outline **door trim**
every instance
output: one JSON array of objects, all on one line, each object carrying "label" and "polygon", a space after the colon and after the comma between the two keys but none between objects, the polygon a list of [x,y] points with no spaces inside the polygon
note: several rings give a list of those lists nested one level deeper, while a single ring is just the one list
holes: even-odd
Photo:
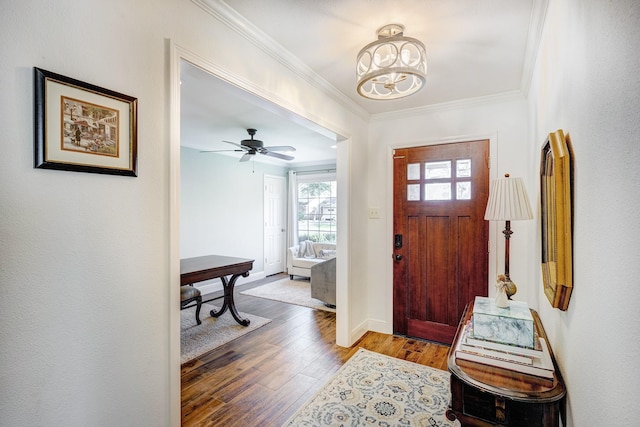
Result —
[{"label": "door trim", "polygon": [[[268,180],[277,181],[281,182],[282,186],[282,191],[280,201],[280,207],[282,214],[282,230],[281,232],[282,236],[280,240],[280,246],[278,249],[280,256],[280,263],[283,268],[279,271],[267,271],[267,261],[266,257],[267,253],[268,242],[266,230],[266,226],[263,227],[263,233],[264,237],[263,242],[263,251],[265,260],[264,263],[264,274],[266,276],[286,271],[286,247],[287,243],[286,240],[287,232],[286,234],[287,222],[286,218],[287,216],[287,197],[286,178],[283,176],[264,174],[263,179],[263,185],[266,187]],[[267,203],[266,194],[263,200],[263,208],[266,214]]]},{"label": "door trim", "polygon": [[[497,152],[498,134],[494,133],[473,134],[440,138],[431,138],[424,140],[414,140],[407,142],[390,143],[387,145],[386,184],[387,199],[386,203],[393,211],[393,156],[394,150],[406,148],[466,142],[476,140],[489,140],[489,180],[497,178]],[[393,334],[393,245],[389,243],[385,248],[385,261],[385,283],[387,283],[386,294],[387,307],[385,309],[387,316],[385,320],[386,326],[385,333]],[[496,244],[497,226],[495,221],[490,221],[489,228],[489,265],[487,283],[491,283],[489,278],[497,276]],[[393,242],[393,214],[386,217],[385,230],[386,242]]]},{"label": "door trim", "polygon": [[348,201],[350,184],[351,144],[351,135],[334,124],[327,123],[308,110],[294,111],[273,93],[267,93],[262,88],[227,71],[210,60],[197,54],[178,44],[173,39],[166,39],[165,44],[165,51],[168,57],[166,67],[169,77],[167,88],[169,126],[168,133],[168,168],[169,190],[167,211],[169,215],[168,270],[168,323],[167,327],[169,352],[168,359],[169,407],[166,411],[170,425],[179,425],[181,417],[180,400],[180,331],[179,327],[180,311],[179,306],[180,258],[179,246],[180,182],[180,61],[185,60],[201,68],[216,77],[237,86],[263,100],[280,111],[286,112],[290,118],[311,127],[322,133],[328,133],[337,140],[337,172],[339,203],[343,204],[338,214],[338,220],[341,225],[338,232],[338,249],[342,254],[337,264],[337,287],[336,344],[345,347],[351,346],[355,342],[350,314],[349,277],[350,273],[349,254],[349,239],[350,205]]}]

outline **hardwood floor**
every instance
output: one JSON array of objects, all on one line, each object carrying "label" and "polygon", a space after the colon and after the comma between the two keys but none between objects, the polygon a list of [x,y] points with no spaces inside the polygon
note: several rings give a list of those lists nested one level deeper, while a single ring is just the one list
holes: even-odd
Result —
[{"label": "hardwood floor", "polygon": [[[239,311],[273,319],[271,323],[183,365],[181,371],[182,425],[187,426],[280,426],[340,368],[360,347],[391,356],[446,370],[447,346],[408,338],[369,332],[349,349],[335,345],[335,313],[328,312],[244,295],[237,292],[234,297]],[[287,276],[279,274],[239,289],[245,289]]]}]

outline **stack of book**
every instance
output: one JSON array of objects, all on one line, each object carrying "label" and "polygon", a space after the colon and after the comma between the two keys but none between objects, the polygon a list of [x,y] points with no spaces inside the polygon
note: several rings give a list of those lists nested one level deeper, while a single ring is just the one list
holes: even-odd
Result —
[{"label": "stack of book", "polygon": [[491,341],[474,337],[471,319],[464,328],[455,350],[456,358],[514,371],[548,379],[553,379],[554,373],[554,366],[545,339],[536,335],[534,339],[534,347],[519,346]]}]

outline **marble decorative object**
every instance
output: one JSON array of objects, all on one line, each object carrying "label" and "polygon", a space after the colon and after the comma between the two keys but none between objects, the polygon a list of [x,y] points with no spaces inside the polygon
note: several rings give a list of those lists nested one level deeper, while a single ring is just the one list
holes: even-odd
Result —
[{"label": "marble decorative object", "polygon": [[534,348],[534,331],[533,318],[526,302],[509,300],[508,307],[504,308],[497,307],[493,298],[481,297],[476,297],[474,305],[472,321],[472,329],[474,338],[527,348]]}]

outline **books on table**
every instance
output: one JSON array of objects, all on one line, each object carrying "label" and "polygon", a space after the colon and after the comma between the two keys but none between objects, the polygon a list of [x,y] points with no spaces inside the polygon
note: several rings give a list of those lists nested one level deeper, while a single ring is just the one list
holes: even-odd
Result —
[{"label": "books on table", "polygon": [[458,342],[455,352],[456,358],[523,373],[549,379],[553,379],[555,369],[545,340],[540,337],[536,337],[535,349],[502,344],[478,339],[474,337],[470,326],[466,325]]},{"label": "books on table", "polygon": [[494,350],[505,353],[522,355],[530,357],[536,357],[540,358],[542,355],[542,348],[536,335],[535,339],[535,344],[534,348],[522,347],[484,340],[473,337],[471,331],[466,335],[465,344],[469,346],[478,347]]}]

